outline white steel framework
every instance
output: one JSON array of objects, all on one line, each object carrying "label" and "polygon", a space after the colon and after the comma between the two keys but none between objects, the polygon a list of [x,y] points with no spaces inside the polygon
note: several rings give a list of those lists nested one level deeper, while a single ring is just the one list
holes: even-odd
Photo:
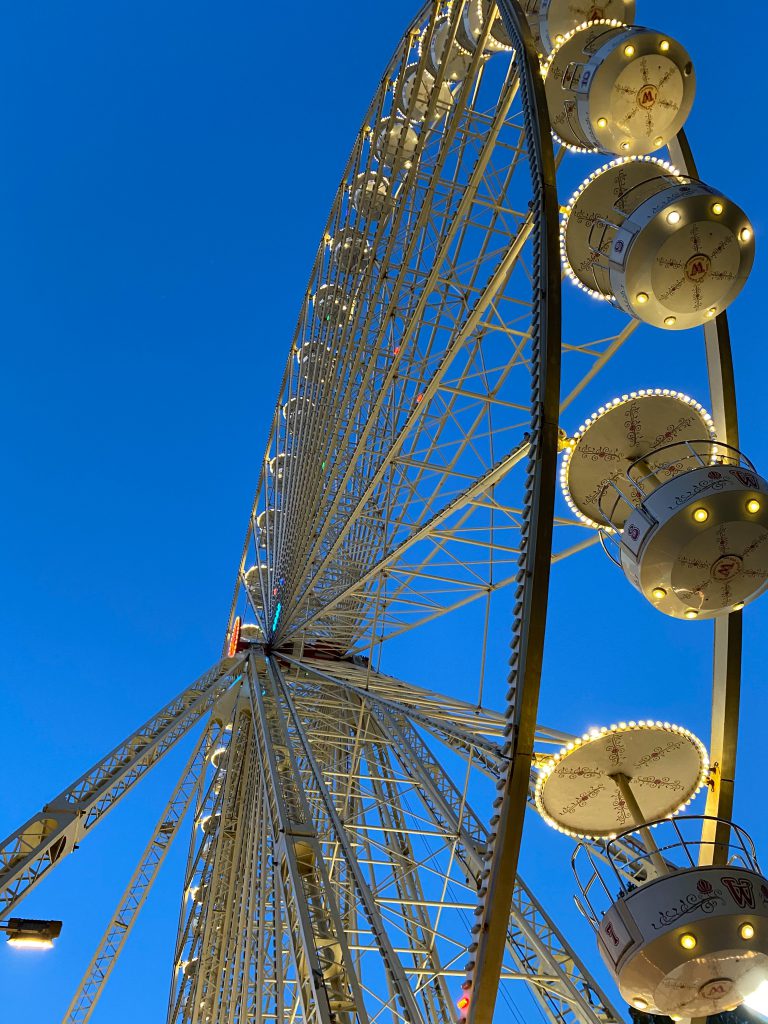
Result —
[{"label": "white steel framework", "polygon": [[[516,871],[526,805],[542,756],[571,738],[536,723],[551,565],[594,545],[598,536],[554,504],[560,414],[597,382],[604,367],[632,341],[638,322],[606,308],[561,335],[557,168],[574,155],[553,148],[537,55],[518,0],[499,0],[509,48],[492,42],[494,4],[483,4],[483,26],[456,82],[440,61],[424,110],[401,86],[409,73],[424,74],[435,32],[449,50],[460,34],[464,3],[427,4],[405,32],[364,118],[323,233],[273,414],[227,626],[225,657],[0,846],[0,892],[5,916],[171,748],[205,718],[204,728],[63,1020],[88,1021],[187,811],[193,819],[168,1001],[168,1024],[341,1024],[487,1022],[525,986],[529,1001],[553,1024],[612,1024],[622,1017],[553,918]],[[381,672],[388,642],[477,603],[483,610],[479,680],[463,701]],[[716,622],[712,747],[721,771],[713,777],[707,812],[730,818],[737,724],[741,617],[738,613]],[[714,415],[722,441],[736,444],[736,418],[726,321],[723,314],[705,328]],[[512,622],[508,691],[483,700],[491,602],[508,587]],[[682,135],[670,145],[673,157],[693,174],[691,153]],[[613,854],[630,876],[636,852],[631,840]]]}]

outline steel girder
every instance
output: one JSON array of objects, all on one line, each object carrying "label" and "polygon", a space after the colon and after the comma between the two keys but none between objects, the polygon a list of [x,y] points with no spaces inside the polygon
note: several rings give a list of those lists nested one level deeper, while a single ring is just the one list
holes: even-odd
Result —
[{"label": "steel girder", "polygon": [[306,795],[303,789],[277,696],[268,683],[266,663],[258,658],[251,668],[249,690],[259,762],[266,789],[273,844],[277,861],[276,871],[289,933],[304,1017],[308,1024],[330,1024],[337,1013],[342,1019],[368,1024],[367,1012],[350,952],[337,898],[331,887]]},{"label": "steel girder", "polygon": [[[189,761],[65,1019],[85,1023],[135,921],[186,808],[196,799],[168,1013],[169,1024],[231,1024],[239,1020],[330,1023],[333,1015],[345,1024],[366,1024],[384,1011],[405,1024],[445,1024],[453,1019],[449,983],[463,974],[458,958],[465,956],[462,917],[469,911],[482,876],[487,833],[461,793],[431,753],[418,730],[425,729],[472,762],[476,745],[499,737],[502,717],[345,662],[336,664],[339,679],[313,664],[293,664],[284,676],[281,658],[267,658],[256,648],[243,661],[229,662],[172,704],[178,716],[170,724],[166,710],[156,717],[155,750],[204,699],[215,703],[214,720]],[[606,1024],[614,1019],[608,1003],[530,891],[518,880],[506,938],[502,979],[527,981],[534,998],[553,1024]],[[112,807],[125,788],[122,774],[112,777],[116,792],[99,790],[99,798]],[[543,742],[561,742],[568,737],[542,729]],[[213,736],[220,745],[210,757]]]},{"label": "steel girder", "polygon": [[224,659],[164,707],[68,788],[63,791],[0,845],[0,915],[6,915],[39,881],[51,867],[73,851],[84,836],[204,715],[238,678],[244,658]]},{"label": "steel girder", "polygon": [[[450,716],[450,708],[441,707],[436,694],[428,712],[416,712],[409,701],[409,689],[403,682],[370,674],[368,691],[310,665],[291,661],[296,669],[304,668],[316,676],[355,696],[368,709],[406,776],[417,783],[421,797],[433,821],[454,839],[456,855],[480,889],[483,877],[488,830],[438,762],[417,730],[419,725],[455,749],[452,735],[442,732],[441,715]],[[563,935],[518,875],[506,939],[507,953],[521,975],[529,978],[532,993],[550,1019],[566,1024],[577,1021],[583,1024],[595,1024],[621,1021],[620,1016],[574,952]],[[399,691],[399,701],[389,700],[378,695],[377,690],[386,681],[389,691]],[[428,705],[428,692],[412,689],[410,693],[420,706]],[[365,675],[364,670],[345,666],[348,675]],[[494,775],[498,780],[502,767],[500,760],[496,763]],[[468,756],[472,759],[473,745],[471,739],[468,743]],[[567,741],[568,736],[560,736],[558,742]]]},{"label": "steel girder", "polygon": [[159,819],[148,844],[93,957],[65,1016],[65,1024],[85,1024],[89,1020],[142,907],[149,896],[152,886],[190,806],[204,779],[206,763],[211,747],[221,731],[218,723],[211,723],[196,744],[181,777]]}]

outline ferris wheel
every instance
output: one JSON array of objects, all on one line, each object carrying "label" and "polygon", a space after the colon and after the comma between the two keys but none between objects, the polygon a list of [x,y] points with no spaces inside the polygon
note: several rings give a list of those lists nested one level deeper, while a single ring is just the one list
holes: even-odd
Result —
[{"label": "ferris wheel", "polygon": [[[274,409],[237,577],[221,660],[1,845],[2,914],[14,942],[52,942],[59,925],[15,917],[18,904],[169,751],[198,727],[198,739],[63,1020],[89,1021],[172,842],[193,818],[176,945],[169,955],[168,1024],[441,1022],[502,1020],[521,990],[550,1022],[609,1024],[625,1017],[558,922],[517,871],[526,810],[579,842],[561,845],[564,872],[573,860],[573,890],[620,997],[638,1011],[690,1019],[737,1007],[768,972],[768,891],[751,838],[732,819],[739,700],[742,609],[768,587],[768,485],[740,448],[726,311],[746,282],[754,257],[753,227],[738,203],[699,178],[683,129],[694,100],[696,71],[682,41],[635,23],[634,1],[470,0],[424,6],[401,38],[357,135],[320,242]],[[706,745],[684,725],[641,718],[572,735],[538,719],[552,565],[575,557],[613,560],[631,601],[643,601],[683,632],[714,619],[711,731]],[[461,698],[441,692],[426,660],[404,679],[387,665],[397,645],[478,610],[475,648],[481,668]],[[606,370],[652,332],[662,332],[706,362],[708,394],[691,395],[688,381],[666,378],[663,364],[619,397],[605,390]],[[507,687],[490,684],[489,624],[498,600],[513,616]]]}]

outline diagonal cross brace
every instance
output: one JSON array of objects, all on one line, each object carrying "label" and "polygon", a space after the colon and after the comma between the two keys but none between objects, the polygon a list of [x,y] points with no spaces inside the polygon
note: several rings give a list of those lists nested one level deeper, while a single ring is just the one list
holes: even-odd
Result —
[{"label": "diagonal cross brace", "polygon": [[203,716],[233,683],[239,680],[244,658],[221,661],[164,707],[68,788],[63,791],[0,845],[0,917],[4,916],[25,897],[47,872],[75,849],[82,838]]}]

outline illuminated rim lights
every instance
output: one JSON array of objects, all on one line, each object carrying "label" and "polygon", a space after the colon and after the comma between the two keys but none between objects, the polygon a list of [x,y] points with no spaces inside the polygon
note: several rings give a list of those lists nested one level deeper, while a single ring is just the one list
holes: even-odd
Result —
[{"label": "illuminated rim lights", "polygon": [[[486,43],[489,54],[500,52],[512,52],[513,46],[504,44],[491,33],[497,19],[501,21],[501,16],[497,12],[496,17],[492,23],[488,41]],[[475,15],[478,25],[485,27],[486,20],[484,16],[485,12],[483,8],[482,0],[474,0],[474,9]],[[464,52],[468,52],[457,42],[457,46]],[[475,43],[477,43],[479,32],[475,33]],[[469,12],[470,6],[469,2],[465,11]]]},{"label": "illuminated rim lights", "polygon": [[[449,19],[448,14],[443,14],[434,24],[429,47],[424,46],[428,30],[426,26],[418,37],[416,47],[420,62],[425,55],[425,51],[432,48],[436,34]],[[446,67],[451,54],[454,50],[464,58],[471,58],[472,54],[454,38],[448,53],[441,52],[435,64],[443,64],[443,74],[445,73]],[[448,85],[457,84],[463,79],[453,79],[443,76],[442,80]],[[486,60],[493,54],[484,52],[481,56],[482,61]],[[446,44],[446,36],[443,36],[443,49]],[[433,61],[434,55],[426,54]],[[427,69],[432,73],[428,65]]]},{"label": "illuminated rim lights", "polygon": [[[545,78],[556,56],[562,47],[575,35],[584,29],[602,25],[614,28],[631,28],[626,23],[618,19],[596,19],[592,21],[585,21],[564,35],[557,35],[555,42],[555,46],[541,66],[541,76]],[[583,153],[595,153],[600,151],[598,147],[583,147],[567,142],[560,137],[555,130],[551,128],[551,135],[558,144],[572,152]],[[607,118],[599,118],[597,123],[599,128],[606,128],[608,124]]]},{"label": "illuminated rim lights", "polygon": [[575,273],[567,257],[566,246],[566,230],[574,206],[585,190],[595,179],[610,169],[632,163],[653,163],[671,176],[676,177],[679,183],[685,182],[685,177],[672,163],[651,155],[642,156],[618,157],[601,166],[584,180],[571,197],[563,212],[560,228],[560,245],[561,261],[566,274],[577,287],[587,294],[599,300],[606,301],[615,301],[615,296],[611,294],[605,294],[585,285]]},{"label": "illuminated rim lights", "polygon": [[237,652],[240,636],[241,626],[242,624],[240,616],[237,616],[234,621],[228,644],[227,656],[230,658],[234,657]]},{"label": "illuminated rim lights", "polygon": [[691,951],[697,946],[697,938],[691,933],[688,932],[681,935],[679,939],[679,943],[682,948]]},{"label": "illuminated rim lights", "polygon": [[546,59],[542,64],[541,71],[543,77],[545,77],[560,49],[577,34],[585,29],[596,27],[603,25],[614,28],[632,28],[628,24],[618,19],[609,19],[604,18],[591,21],[585,20],[564,35],[557,35],[555,45]]},{"label": "illuminated rim lights", "polygon": [[[558,832],[579,839],[598,839],[605,840],[615,838],[616,834],[596,836],[577,832],[564,827],[549,816],[544,807],[542,793],[547,780],[557,766],[575,750],[613,733],[635,732],[646,729],[663,730],[686,737],[698,751],[700,760],[700,768],[699,777],[692,792],[674,809],[669,813],[668,818],[677,815],[689,805],[708,780],[710,769],[709,758],[706,748],[696,735],[686,728],[666,722],[647,720],[640,720],[594,729],[580,737],[571,741],[556,754],[551,756],[540,766],[534,794],[536,808],[544,821]],[[633,826],[625,831],[633,831],[637,827]]]},{"label": "illuminated rim lights", "polygon": [[[566,34],[556,36],[555,45],[546,60],[542,63],[541,70],[542,77],[545,78],[559,50],[575,35],[584,29],[602,25],[614,28],[622,28],[631,29],[631,26],[619,19],[607,19],[603,18],[583,22]],[[554,140],[560,145],[572,152],[587,153],[595,153],[600,151],[600,147],[583,147],[564,141],[553,128],[551,134]],[[635,56],[635,47],[630,43],[623,48],[623,54],[628,58]],[[667,53],[671,45],[669,40],[663,39],[659,45],[660,52]],[[608,125],[608,121],[604,116],[597,119],[597,127],[604,130]],[[657,140],[658,147],[664,143],[661,138]],[[622,148],[629,148],[629,143],[624,143]]]},{"label": "illuminated rim lights", "polygon": [[299,415],[301,409],[314,409],[315,403],[306,395],[295,395],[283,404],[281,411],[283,418],[287,423],[292,415]]},{"label": "illuminated rim lights", "polygon": [[326,303],[335,313],[352,313],[355,307],[354,300],[348,296],[341,285],[337,283],[326,282],[320,285],[317,291],[311,298],[316,319],[322,323],[331,322],[327,313],[323,313],[323,307]]},{"label": "illuminated rim lights", "polygon": [[706,423],[713,443],[717,440],[714,423],[710,414],[701,404],[686,394],[672,390],[655,388],[639,390],[616,398],[600,408],[587,419],[567,442],[560,471],[560,484],[563,495],[572,513],[584,524],[603,531],[605,533],[614,534],[618,532],[612,527],[606,526],[593,520],[578,509],[571,497],[568,485],[568,474],[571,458],[579,440],[594,423],[609,411],[626,402],[647,396],[661,396],[674,398],[694,408]]},{"label": "illuminated rim lights", "polygon": [[744,922],[739,929],[739,933],[742,940],[747,941],[751,940],[755,934],[755,927],[749,922]]}]

